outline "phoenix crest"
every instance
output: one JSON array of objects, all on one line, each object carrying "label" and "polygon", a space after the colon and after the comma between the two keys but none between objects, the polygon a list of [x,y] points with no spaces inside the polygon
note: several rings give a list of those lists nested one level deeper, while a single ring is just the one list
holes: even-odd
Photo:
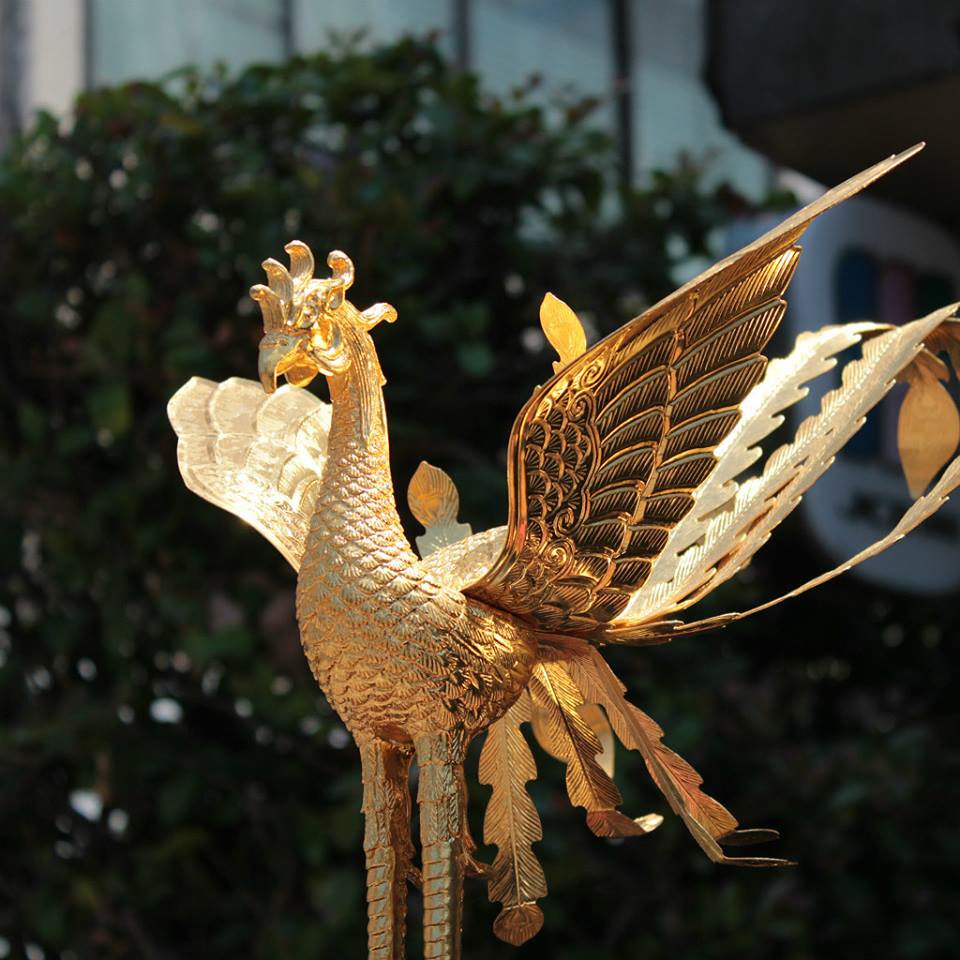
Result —
[{"label": "phoenix crest", "polygon": [[[265,321],[259,361],[260,381],[192,379],[169,402],[183,478],[192,491],[249,522],[274,544],[298,572],[297,611],[304,651],[316,679],[358,744],[362,765],[370,959],[395,960],[403,955],[407,881],[423,887],[425,957],[459,958],[464,876],[481,875],[501,908],[494,932],[516,945],[538,933],[546,881],[532,847],[542,837],[539,817],[525,785],[537,774],[523,725],[565,766],[569,796],[598,836],[641,836],[660,825],[660,815],[626,816],[612,774],[613,737],[642,755],[652,779],[708,857],[715,862],[763,867],[788,861],[728,854],[726,848],[773,839],[776,831],[740,828],[730,811],[702,791],[697,772],[663,743],[659,725],[631,702],[600,652],[608,644],[655,644],[724,625],[780,601],[706,620],[683,620],[681,613],[746,565],[898,378],[911,384],[901,411],[900,446],[914,502],[889,535],[836,569],[787,593],[792,597],[879,553],[933,513],[960,482],[960,417],[942,382],[949,374],[942,352],[960,374],[960,327],[956,304],[898,328],[863,321],[802,334],[788,357],[768,363],[764,352],[782,317],[804,230],[818,216],[908,159],[919,145],[852,178],[590,348],[573,310],[549,294],[540,312],[545,332],[559,354],[552,377],[535,391],[516,419],[508,445],[508,525],[473,535],[457,518],[457,492],[444,472],[423,463],[409,485],[410,508],[425,527],[415,554],[400,525],[390,473],[383,379],[370,331],[397,315],[386,303],[358,311],[345,296],[355,274],[345,253],[329,254],[330,278],[315,279],[313,255],[301,241],[287,244],[291,267],[266,260],[267,284],[251,288]],[[863,349],[791,442],[772,452],[755,472],[760,446],[817,377],[856,343]],[[465,751],[484,732],[479,779],[492,788],[482,836],[498,850],[492,865],[477,863],[466,817]],[[408,773],[417,760],[422,864],[414,865]],[[320,373],[328,380],[331,404],[299,389]]]}]

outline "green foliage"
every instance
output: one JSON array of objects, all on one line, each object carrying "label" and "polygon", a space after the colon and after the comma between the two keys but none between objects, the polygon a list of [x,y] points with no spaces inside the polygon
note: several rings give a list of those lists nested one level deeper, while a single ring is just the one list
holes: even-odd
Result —
[{"label": "green foliage", "polygon": [[[384,298],[399,308],[399,322],[375,331],[384,369],[398,491],[423,456],[451,471],[462,490],[462,516],[479,529],[504,517],[503,448],[512,418],[551,362],[536,322],[539,297],[551,288],[606,332],[669,290],[679,262],[709,254],[710,233],[743,203],[724,188],[707,192],[689,162],[636,191],[610,190],[611,144],[590,129],[588,103],[544,111],[523,91],[501,102],[482,95],[474,76],[452,70],[428,43],[406,40],[365,54],[351,48],[228,76],[184,71],[159,84],[139,83],[84,94],[69,125],[43,113],[0,162],[0,275],[3,281],[2,627],[0,655],[0,936],[65,957],[304,958],[363,955],[358,763],[345,732],[316,689],[300,653],[293,619],[292,574],[269,544],[182,488],[164,406],[189,376],[254,376],[259,319],[244,291],[262,278],[259,261],[298,236],[318,251],[343,247],[356,261],[358,306]],[[544,757],[537,792],[545,821],[543,855],[551,887],[546,930],[524,954],[562,958],[645,955],[677,958],[765,953],[796,960],[863,943],[880,927],[899,957],[930,956],[952,940],[939,876],[960,861],[947,795],[938,785],[958,742],[930,720],[947,701],[947,654],[894,606],[877,613],[866,598],[859,618],[830,593],[796,620],[795,607],[776,647],[748,642],[775,628],[771,617],[722,640],[688,641],[672,650],[617,659],[641,701],[708,775],[710,790],[754,819],[771,818],[807,865],[801,873],[744,875],[709,867],[675,823],[637,844],[612,846],[590,837],[562,798],[562,774]],[[512,956],[488,931],[493,912],[475,885],[468,914],[468,956]],[[659,802],[635,760],[618,777],[636,814]],[[905,622],[903,647],[876,651],[877,620]]]}]

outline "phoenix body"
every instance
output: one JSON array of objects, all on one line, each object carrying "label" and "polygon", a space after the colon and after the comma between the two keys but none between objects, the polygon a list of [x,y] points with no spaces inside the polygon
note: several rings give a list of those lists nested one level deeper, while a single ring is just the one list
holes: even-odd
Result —
[{"label": "phoenix body", "polygon": [[[797,241],[813,219],[903,162],[917,147],[855,176],[589,349],[574,311],[548,294],[540,318],[559,355],[553,374],[520,411],[508,444],[508,525],[475,535],[457,520],[457,493],[444,473],[423,463],[410,484],[410,505],[426,529],[415,554],[400,525],[391,475],[381,370],[370,331],[397,315],[386,303],[360,311],[346,299],[354,267],[343,252],[329,254],[330,278],[316,279],[310,249],[297,240],[287,245],[291,266],[265,261],[268,283],[251,289],[265,320],[259,363],[260,382],[191,380],[170,402],[184,480],[195,492],[255,525],[298,570],[297,612],[303,646],[313,674],[359,746],[363,775],[370,959],[395,960],[404,953],[406,882],[423,884],[425,957],[459,958],[463,879],[482,874],[501,909],[494,931],[519,945],[540,930],[546,881],[532,848],[542,833],[526,784],[537,772],[523,729],[528,722],[545,750],[565,764],[568,793],[598,836],[642,835],[662,822],[658,814],[632,818],[622,813],[610,761],[613,737],[641,753],[656,784],[712,861],[774,867],[783,859],[728,856],[723,847],[774,839],[774,830],[742,830],[726,808],[703,792],[696,771],[662,743],[658,725],[631,702],[599,652],[605,643],[652,644],[723,625],[760,609],[686,622],[677,615],[745,566],[897,379],[911,384],[901,413],[900,444],[908,479],[917,500],[889,535],[842,566],[786,595],[796,595],[886,548],[937,509],[960,482],[960,457],[949,462],[960,438],[960,416],[941,383],[949,374],[942,352],[960,369],[957,304],[897,329],[866,321],[801,335],[791,356],[768,364],[763,353],[784,312],[786,291],[801,253]],[[833,367],[836,356],[859,342],[864,349],[790,443],[769,455],[759,472],[742,479],[788,408],[805,394],[805,383]],[[466,818],[465,750],[485,730],[479,778],[492,788],[483,834],[498,854],[489,866],[477,864]],[[421,866],[415,867],[408,776],[414,758],[419,767]],[[329,381],[330,405],[301,389],[319,374]]]}]

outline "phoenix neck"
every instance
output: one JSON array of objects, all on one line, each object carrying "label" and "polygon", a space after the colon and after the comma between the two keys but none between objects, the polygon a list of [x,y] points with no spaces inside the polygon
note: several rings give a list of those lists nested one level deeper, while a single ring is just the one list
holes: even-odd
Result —
[{"label": "phoenix neck", "polygon": [[347,372],[330,380],[329,385],[332,407],[331,426],[328,441],[328,455],[334,468],[346,457],[360,457],[372,470],[389,473],[389,444],[385,412],[381,388],[370,375],[370,371],[361,369],[355,363]]},{"label": "phoenix neck", "polygon": [[410,551],[397,511],[389,460],[389,445],[385,411],[380,383],[380,368],[372,351],[357,356],[346,372],[328,380],[333,410],[327,449],[327,465],[317,507],[316,523],[329,530],[340,530],[350,541],[371,535],[381,544],[387,541]]}]

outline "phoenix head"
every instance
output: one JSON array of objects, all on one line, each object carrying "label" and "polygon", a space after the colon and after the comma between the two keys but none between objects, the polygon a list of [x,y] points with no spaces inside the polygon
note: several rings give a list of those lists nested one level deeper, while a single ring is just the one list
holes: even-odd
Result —
[{"label": "phoenix head", "polygon": [[264,335],[260,343],[258,367],[260,381],[267,393],[275,391],[280,375],[296,386],[306,386],[319,373],[330,379],[345,374],[359,357],[375,357],[369,332],[380,321],[394,322],[397,313],[389,304],[377,303],[361,313],[345,297],[354,280],[355,272],[351,259],[339,250],[332,251],[326,259],[333,275],[324,279],[313,278],[314,258],[308,246],[300,241],[292,241],[284,247],[290,258],[290,269],[270,257],[262,263],[269,283],[253,285],[250,294],[260,305],[264,323]]}]

